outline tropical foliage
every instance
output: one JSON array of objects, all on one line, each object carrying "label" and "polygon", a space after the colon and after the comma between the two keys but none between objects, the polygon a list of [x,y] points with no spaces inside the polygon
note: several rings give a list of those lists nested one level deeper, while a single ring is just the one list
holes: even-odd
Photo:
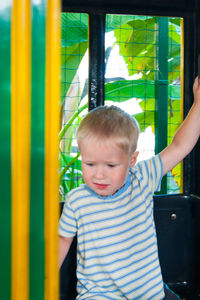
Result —
[{"label": "tropical foliage", "polygon": [[[134,116],[141,125],[141,131],[145,130],[147,126],[151,126],[153,131],[155,126],[155,84],[157,68],[156,54],[158,25],[158,17],[135,16],[125,15],[107,15],[106,32],[113,32],[115,40],[111,48],[118,44],[120,54],[124,59],[128,72],[128,78],[105,78],[105,101],[124,102],[132,98],[139,99],[139,104],[142,111]],[[82,180],[81,177],[79,154],[74,155],[72,150],[73,146],[73,140],[77,126],[82,116],[87,110],[87,75],[81,83],[80,79],[80,65],[87,56],[88,42],[88,16],[85,14],[67,13],[62,13],[62,30],[61,55],[62,53],[61,88],[62,97],[61,101],[62,121],[60,137],[61,141],[60,145],[61,173],[61,187],[63,195],[72,188],[80,184]],[[169,41],[168,68],[168,123],[171,124],[168,142],[180,123],[181,114],[180,113],[180,59],[181,41],[180,18],[170,18],[168,24],[169,28],[167,37]],[[174,173],[175,180],[180,186],[180,169],[178,168]],[[106,53],[106,63],[107,63],[112,49],[105,49]]]}]

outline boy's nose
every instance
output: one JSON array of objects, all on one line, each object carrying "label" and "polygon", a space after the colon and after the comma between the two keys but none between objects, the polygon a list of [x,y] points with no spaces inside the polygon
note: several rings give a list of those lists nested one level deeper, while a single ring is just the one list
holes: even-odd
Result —
[{"label": "boy's nose", "polygon": [[96,170],[95,175],[95,176],[97,179],[101,179],[105,177],[105,175],[104,168],[101,166],[97,166],[95,172]]}]

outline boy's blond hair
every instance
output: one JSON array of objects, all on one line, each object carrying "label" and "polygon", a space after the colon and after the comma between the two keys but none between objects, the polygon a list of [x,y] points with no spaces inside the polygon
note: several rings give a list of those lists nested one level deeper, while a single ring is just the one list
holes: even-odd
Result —
[{"label": "boy's blond hair", "polygon": [[140,131],[138,123],[135,118],[130,115],[118,107],[111,105],[113,106],[101,106],[93,110],[86,115],[81,122],[77,131],[77,142],[80,148],[81,140],[89,138],[94,138],[98,140],[108,141],[111,137],[118,146],[129,154],[135,153],[137,147],[137,143]]}]

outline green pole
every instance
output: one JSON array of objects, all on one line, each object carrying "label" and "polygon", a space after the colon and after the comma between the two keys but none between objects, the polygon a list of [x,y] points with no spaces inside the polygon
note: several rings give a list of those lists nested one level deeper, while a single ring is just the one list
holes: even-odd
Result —
[{"label": "green pole", "polygon": [[30,270],[29,268],[30,276],[30,300],[44,300],[45,273],[45,251],[44,228],[44,158],[45,152],[44,147],[45,113],[45,39],[46,35],[45,31],[46,15],[46,0],[40,0],[36,1],[32,1],[32,83],[31,106],[31,180],[30,203]]},{"label": "green pole", "polygon": [[[156,67],[157,72],[156,76],[155,93],[155,128],[156,138],[155,149],[156,153],[160,153],[167,145],[168,111],[168,17],[159,17],[158,20],[158,29],[157,48],[156,46],[157,51],[156,55],[157,59],[157,69]],[[161,190],[161,194],[167,193],[167,177],[165,176],[162,181]]]},{"label": "green pole", "polygon": [[10,69],[11,65],[10,48],[11,14],[11,1],[6,1],[0,2],[0,70],[1,68],[0,77],[0,93],[1,97],[0,106],[0,174],[0,211],[1,243],[0,252],[1,261],[0,282],[0,299],[10,300],[11,296],[11,92],[11,76]]}]

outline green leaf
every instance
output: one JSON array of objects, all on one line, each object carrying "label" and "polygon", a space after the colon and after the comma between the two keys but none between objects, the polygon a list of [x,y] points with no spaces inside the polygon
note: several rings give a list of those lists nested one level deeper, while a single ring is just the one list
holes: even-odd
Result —
[{"label": "green leaf", "polygon": [[139,113],[134,115],[134,116],[138,122],[140,126],[140,130],[143,131],[147,128],[147,127],[152,126],[153,129],[154,127],[154,120],[155,112],[153,111],[144,111],[146,112]]},{"label": "green leaf", "polygon": [[170,25],[169,23],[169,45],[174,45],[176,43],[180,48],[181,44],[181,28],[180,26]]},{"label": "green leaf", "polygon": [[[120,47],[120,53],[124,58],[126,62],[129,71],[129,75],[136,74],[142,70],[145,70],[145,72],[150,71],[155,69],[155,64],[154,60],[155,54],[155,18],[148,18],[144,20],[139,20],[137,19],[126,24],[122,26],[114,31],[116,39],[117,39],[117,43]],[[154,74],[152,72],[151,76]]]},{"label": "green leaf", "polygon": [[107,83],[105,86],[105,100],[109,100],[115,102],[121,102],[125,101],[134,97],[136,98],[143,99],[154,98],[155,92],[155,82],[153,81],[140,79],[138,80],[119,80],[111,83]]},{"label": "green leaf", "polygon": [[144,20],[150,19],[154,18],[150,16],[142,16],[124,15],[113,14],[109,14],[107,15],[106,16],[106,32],[113,31],[113,30],[118,28],[125,24],[130,22],[130,21],[134,22],[139,20],[140,21],[144,22]]},{"label": "green leaf", "polygon": [[[118,80],[111,83],[106,83],[105,86],[105,100],[107,101],[109,100],[115,102],[123,102],[128,100],[132,98],[136,98],[145,100],[155,98],[155,81],[151,80],[139,79],[137,80]],[[170,98],[173,99],[179,99],[180,97],[180,86],[178,85],[169,85],[168,88],[168,93]]]},{"label": "green leaf", "polygon": [[170,143],[175,133],[180,125],[181,121],[181,103],[180,99],[173,100],[169,98],[168,105],[169,105],[168,108],[168,144]]},{"label": "green leaf", "polygon": [[84,109],[85,109],[89,106],[86,104],[84,105],[77,110],[79,111],[77,111],[73,114],[71,118],[67,123],[62,129],[59,134],[59,139],[61,140],[64,136],[68,128],[70,128],[70,127],[73,123],[74,121]]},{"label": "green leaf", "polygon": [[180,85],[170,84],[172,85],[168,85],[168,97],[170,97],[170,99],[175,100],[180,99],[181,91],[181,87]]},{"label": "green leaf", "polygon": [[61,94],[62,98],[61,105],[62,105],[68,90],[77,71],[82,59],[85,54],[88,47],[88,43],[86,42],[82,42],[69,47],[61,47],[61,83],[62,81],[61,88]]},{"label": "green leaf", "polygon": [[70,159],[70,162],[68,162],[69,156],[68,158],[64,158],[66,159],[65,163],[66,165],[62,170],[60,173],[60,177],[61,179],[64,175],[70,168],[77,160],[80,155],[80,153],[78,153],[75,157],[71,159],[72,158],[70,156],[71,161]]},{"label": "green leaf", "polygon": [[82,59],[85,54],[88,47],[88,15],[80,13],[61,13],[61,29],[62,27],[61,36],[61,83],[62,81],[61,88],[61,97],[62,95],[61,106],[65,98],[65,96],[78,69],[79,66]]},{"label": "green leaf", "polygon": [[87,14],[79,13],[61,13],[61,29],[62,27],[61,36],[61,46],[67,47],[72,46],[81,42],[87,42],[88,40],[88,16]]}]

